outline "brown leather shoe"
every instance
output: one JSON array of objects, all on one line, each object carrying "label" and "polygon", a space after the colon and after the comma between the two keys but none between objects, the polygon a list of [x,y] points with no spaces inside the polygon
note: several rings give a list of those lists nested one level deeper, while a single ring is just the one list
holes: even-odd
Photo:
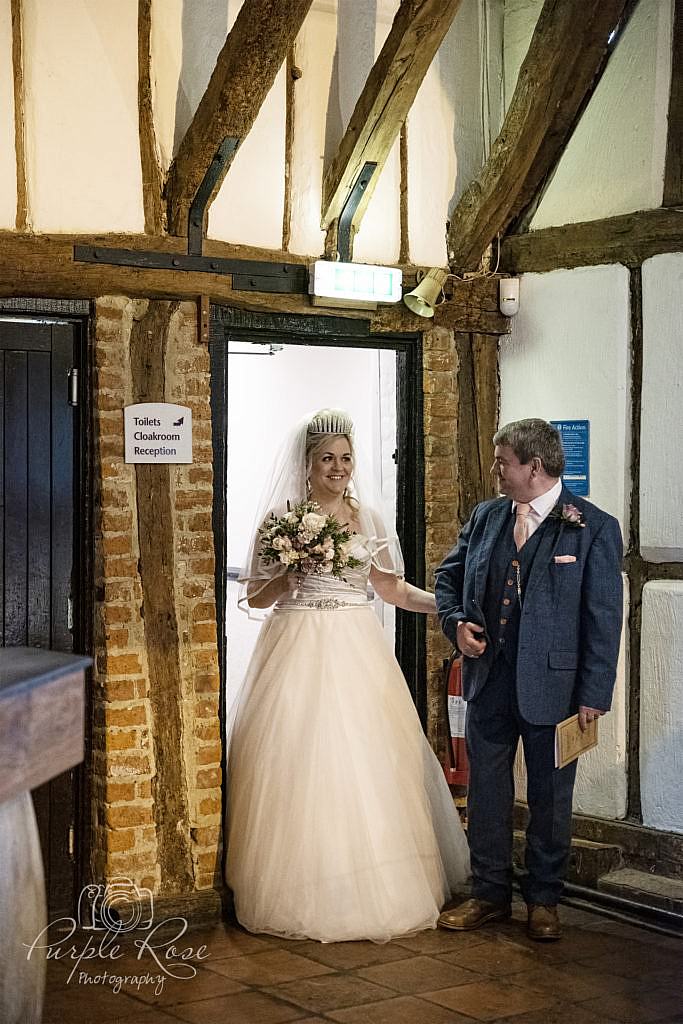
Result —
[{"label": "brown leather shoe", "polygon": [[527,933],[530,938],[537,941],[553,941],[561,938],[562,930],[557,907],[533,904],[528,904],[528,912]]},{"label": "brown leather shoe", "polygon": [[472,898],[467,900],[456,908],[442,913],[438,920],[438,926],[453,930],[470,930],[475,929],[488,922],[507,919],[511,916],[511,908],[509,904],[501,904]]}]

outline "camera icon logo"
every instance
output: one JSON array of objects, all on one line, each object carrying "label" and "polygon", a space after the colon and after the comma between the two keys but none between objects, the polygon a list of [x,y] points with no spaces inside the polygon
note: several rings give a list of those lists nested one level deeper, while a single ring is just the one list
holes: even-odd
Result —
[{"label": "camera icon logo", "polygon": [[77,911],[77,921],[81,928],[88,930],[122,932],[150,929],[153,923],[153,895],[150,889],[139,887],[130,879],[124,876],[116,876],[106,884],[91,884],[84,887],[79,896]]}]

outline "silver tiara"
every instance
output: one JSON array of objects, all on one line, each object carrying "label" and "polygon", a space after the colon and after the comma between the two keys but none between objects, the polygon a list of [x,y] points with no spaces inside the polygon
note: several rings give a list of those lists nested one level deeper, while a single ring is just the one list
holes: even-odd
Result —
[{"label": "silver tiara", "polygon": [[308,424],[307,431],[309,433],[352,434],[353,430],[353,423],[348,414],[340,410],[336,410],[324,409],[315,414]]}]

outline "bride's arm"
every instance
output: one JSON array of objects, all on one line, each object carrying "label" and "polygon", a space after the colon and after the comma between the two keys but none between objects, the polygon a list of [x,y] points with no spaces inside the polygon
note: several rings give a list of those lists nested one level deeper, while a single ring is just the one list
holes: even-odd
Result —
[{"label": "bride's arm", "polygon": [[390,573],[383,572],[373,566],[370,572],[370,582],[373,588],[383,601],[409,611],[428,614],[436,613],[435,595],[412,585]]},{"label": "bride's arm", "polygon": [[273,604],[291,588],[294,582],[292,575],[288,573],[276,577],[263,586],[260,585],[262,581],[256,581],[249,584],[247,588],[247,602],[249,607],[260,609],[268,608]]}]

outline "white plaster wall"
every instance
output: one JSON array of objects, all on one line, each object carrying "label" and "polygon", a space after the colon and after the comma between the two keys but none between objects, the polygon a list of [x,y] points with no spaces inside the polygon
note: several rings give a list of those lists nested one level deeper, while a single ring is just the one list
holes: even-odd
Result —
[{"label": "white plaster wall", "polygon": [[[390,263],[398,261],[400,246],[400,170],[399,143],[397,139],[391,150],[382,170],[354,241],[353,261]],[[360,75],[352,69],[358,64],[359,49],[347,46],[339,51],[345,57],[344,66],[339,64],[344,131],[372,65],[379,54],[389,32],[398,6],[398,0],[376,0],[365,4],[366,13],[376,9],[374,36],[374,51],[367,54],[371,59],[365,73]],[[351,41],[357,37],[357,30],[352,29],[353,23],[361,18],[361,5],[350,0],[340,0],[339,9],[345,8],[345,16],[338,26],[340,41],[345,30],[351,30]],[[372,27],[367,25],[368,36],[372,38]]]},{"label": "white plaster wall", "polygon": [[286,101],[286,69],[283,65],[250,131],[237,150],[230,169],[209,211],[207,233],[209,237],[267,248],[281,248],[283,223]]},{"label": "white plaster wall", "polygon": [[672,0],[641,0],[616,47],[605,72],[559,163],[557,170],[531,224],[532,230],[560,224],[591,220],[659,206],[662,200],[671,62]]},{"label": "white plaster wall", "polygon": [[325,149],[327,111],[332,87],[337,31],[335,12],[315,4],[310,11],[297,38],[295,49],[295,62],[302,73],[295,86],[295,122],[291,169],[291,229],[290,248],[293,252],[318,257],[324,250],[325,235],[320,226],[323,165]]},{"label": "white plaster wall", "polygon": [[[283,227],[286,96],[286,68],[283,64],[247,136],[238,148],[229,172],[209,211],[207,233],[210,237],[268,248],[281,248]],[[228,32],[232,27],[244,0],[228,0]],[[209,77],[215,63],[215,59],[209,70]]]},{"label": "white plaster wall", "polygon": [[683,581],[660,581],[649,582],[644,586],[642,606],[640,740],[640,772],[643,825],[653,828],[683,833],[683,684]]},{"label": "white plaster wall", "polygon": [[[167,169],[181,142],[207,86],[221,49],[244,0],[207,0],[199,6],[186,0],[154,0],[152,26],[152,68],[155,127],[162,166]],[[267,248],[281,248],[284,199],[284,162],[286,90],[286,69],[283,65],[250,131],[239,147],[224,182],[209,211],[207,233],[209,237]]]},{"label": "white plaster wall", "polygon": [[547,419],[589,419],[591,491],[590,500],[616,517],[624,530],[628,523],[630,483],[630,325],[628,272],[624,267],[615,265],[523,275],[520,288],[520,312],[512,321],[512,335],[500,341],[501,406],[500,424],[521,418],[538,416]]},{"label": "white plaster wall", "polygon": [[450,72],[453,76],[452,95],[455,114],[453,140],[457,158],[457,174],[454,190],[449,203],[449,214],[467,186],[480,171],[500,130],[504,114],[503,48],[505,0],[464,0],[438,54],[439,69],[445,80]]},{"label": "white plaster wall", "polygon": [[172,30],[166,38],[176,51],[172,56],[161,53],[161,26],[153,27],[153,55],[155,62],[168,61],[165,78],[165,100],[172,103],[168,116],[172,116],[173,126],[172,154],[175,155],[207,86],[230,27],[231,27],[244,0],[202,0],[201,5],[191,0],[169,0],[156,0],[152,16]]},{"label": "white plaster wall", "polygon": [[622,819],[626,816],[628,792],[627,768],[628,682],[628,643],[629,585],[627,576],[623,573],[624,595],[624,617],[614,693],[610,712],[599,720],[599,746],[579,757],[573,805],[575,812],[607,819]]},{"label": "white plaster wall", "polygon": [[16,162],[14,116],[14,96],[12,54],[12,38],[10,0],[0,0],[0,228],[14,229],[16,221]]},{"label": "white plaster wall", "polygon": [[336,27],[336,45],[329,88],[325,133],[324,159],[326,166],[334,155],[352,115],[353,110],[374,62],[377,38],[377,22],[379,17],[387,30],[394,15],[395,0],[382,0],[378,12],[378,0],[365,0],[361,3],[349,0],[315,0],[312,9],[317,12],[324,12],[334,20]]},{"label": "white plaster wall", "polygon": [[57,4],[40,0],[27,0],[23,3],[28,192],[31,221],[36,231],[143,231],[144,225],[138,133],[137,62],[137,0],[60,0]]},{"label": "white plaster wall", "polygon": [[509,107],[515,88],[520,68],[526,56],[531,38],[542,7],[544,0],[504,0],[504,82],[505,108]]},{"label": "white plaster wall", "polygon": [[642,269],[643,306],[643,372],[641,418],[640,497],[640,546],[643,557],[651,561],[683,561],[683,477],[681,473],[681,439],[683,435],[683,349],[681,342],[683,331],[683,253],[658,255],[644,262]]},{"label": "white plaster wall", "polygon": [[152,101],[155,131],[160,161],[163,171],[168,170],[174,153],[176,129],[177,105],[188,111],[189,106],[182,77],[183,63],[183,0],[152,0],[151,15],[151,61]]},{"label": "white plaster wall", "polygon": [[[397,4],[394,0],[359,4],[352,0],[343,0],[338,4],[317,0],[306,18],[296,42],[295,61],[302,73],[295,86],[295,123],[291,173],[292,207],[291,251],[316,256],[323,253],[325,234],[320,226],[323,176],[326,161],[335,153],[372,65],[390,29]],[[393,147],[381,174],[355,240],[353,259],[358,262],[392,262],[397,260],[400,246],[399,186],[400,173],[397,142]]]},{"label": "white plaster wall", "polygon": [[[455,114],[454,77],[452,70],[456,36],[454,34],[461,25],[462,6],[421,85],[407,119],[408,154],[408,216],[410,257],[416,263],[427,267],[447,266],[446,229],[449,202],[452,196],[458,167],[453,139],[455,134]],[[474,25],[471,16],[467,21],[468,39],[477,28],[476,7]],[[471,14],[472,3],[465,11],[465,15]],[[481,134],[480,129],[476,134],[479,142]]]},{"label": "white plaster wall", "polygon": [[499,0],[483,3],[478,0],[464,0],[425,77],[408,116],[408,214],[410,255],[413,262],[425,266],[447,266],[446,230],[448,217],[467,185],[479,173],[491,144],[499,132],[502,116],[502,46],[503,2]]}]

